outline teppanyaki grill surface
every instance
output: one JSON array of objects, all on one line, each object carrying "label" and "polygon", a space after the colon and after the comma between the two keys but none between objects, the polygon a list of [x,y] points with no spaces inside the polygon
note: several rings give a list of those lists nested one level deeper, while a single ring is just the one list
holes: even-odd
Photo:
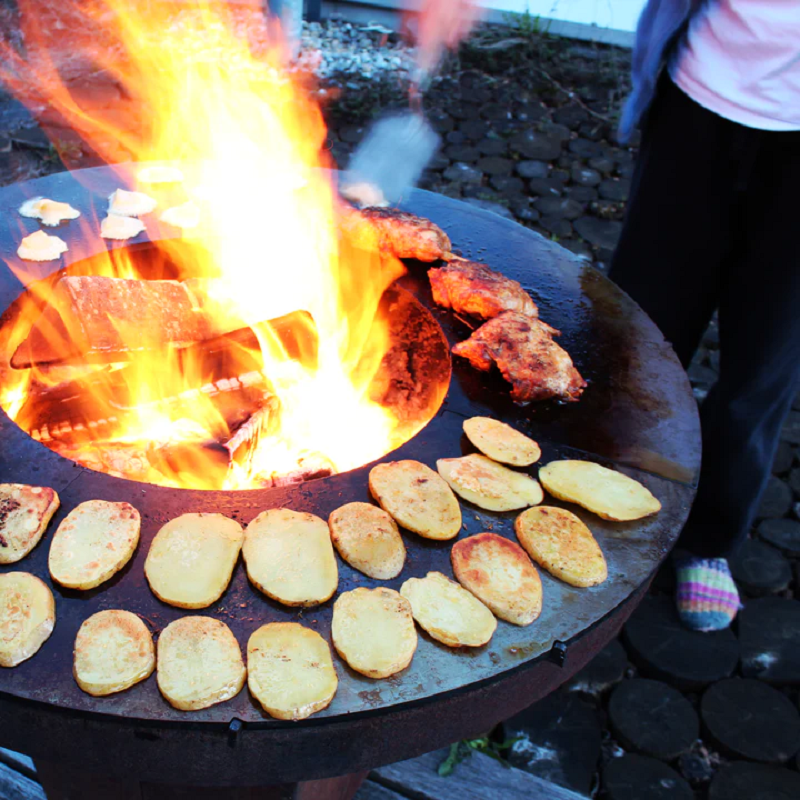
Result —
[{"label": "teppanyaki grill surface", "polygon": [[[249,584],[240,560],[229,588],[217,604],[194,613],[161,604],[148,588],[142,567],[155,532],[171,518],[190,511],[218,511],[246,524],[263,509],[284,506],[323,517],[346,502],[368,501],[367,476],[370,465],[340,475],[283,488],[237,492],[176,490],[124,480],[82,468],[32,440],[3,413],[0,417],[0,480],[51,486],[59,492],[62,505],[40,544],[26,559],[1,571],[29,570],[50,584],[46,561],[52,534],[64,515],[81,502],[93,499],[131,502],[142,514],[141,540],[132,562],[108,583],[87,593],[53,588],[57,607],[55,632],[35,656],[14,669],[0,669],[0,696],[44,704],[99,719],[98,715],[187,726],[243,720],[250,727],[320,726],[357,715],[383,714],[438,699],[509,676],[567,648],[640,590],[671,548],[689,512],[700,455],[698,415],[688,382],[673,352],[652,323],[627,296],[591,267],[534,233],[497,216],[438,195],[416,191],[403,207],[438,223],[451,237],[455,250],[519,280],[530,291],[544,320],[563,331],[560,341],[590,384],[579,403],[514,406],[502,378],[478,373],[461,359],[454,359],[450,390],[439,413],[419,435],[380,461],[412,458],[434,467],[436,459],[471,452],[460,427],[466,417],[485,414],[508,422],[541,442],[543,463],[560,458],[589,458],[621,469],[644,483],[663,502],[659,515],[634,523],[609,523],[573,507],[592,529],[607,556],[610,577],[601,587],[575,590],[543,573],[544,609],[537,622],[523,629],[501,621],[491,643],[476,650],[453,650],[422,634],[411,667],[388,680],[374,681],[353,672],[338,658],[339,690],[328,709],[301,723],[279,722],[263,713],[245,688],[234,700],[197,712],[175,711],[158,693],[155,676],[125,692],[105,698],[94,698],[79,690],[72,676],[72,647],[78,627],[88,616],[102,609],[121,608],[140,614],[155,635],[173,620],[188,613],[210,614],[229,625],[244,651],[250,633],[268,621],[300,621],[329,639],[333,600],[315,609],[291,609],[270,601]],[[83,231],[104,216],[108,194],[126,183],[124,166],[60,174],[0,190],[0,246],[3,255],[34,281],[106,246]],[[65,263],[34,264],[19,262],[14,255],[20,238],[39,226],[16,213],[24,199],[36,194],[67,202],[80,210],[83,218],[54,230],[70,247]],[[383,583],[366,578],[340,560],[339,593],[361,586],[385,585],[397,589],[405,579],[435,570],[451,575],[449,542],[432,542],[404,532],[409,557],[400,577]],[[413,263],[400,283],[428,307],[452,344],[469,336],[469,328],[448,311],[433,305],[424,265]],[[460,537],[490,530],[513,539],[514,513],[489,513],[462,503],[464,524]],[[19,280],[6,268],[0,270],[0,309],[7,309],[23,288]],[[154,240],[172,234],[147,220]],[[253,269],[269,269],[268,254],[253,265]]]}]

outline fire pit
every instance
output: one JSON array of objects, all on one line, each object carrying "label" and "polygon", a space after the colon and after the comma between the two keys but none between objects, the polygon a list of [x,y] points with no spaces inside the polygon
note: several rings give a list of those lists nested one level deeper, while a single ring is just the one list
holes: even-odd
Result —
[{"label": "fire pit", "polygon": [[[75,331],[93,311],[98,294],[134,280],[102,277],[109,261],[123,262],[138,284],[154,288],[150,302],[158,302],[157,290],[171,291],[205,280],[190,273],[201,248],[177,241],[166,251],[142,243],[81,259],[30,286],[7,311],[0,332],[4,410],[33,438],[81,465],[126,478],[181,488],[230,489],[266,488],[329,475],[366,463],[407,441],[433,417],[444,398],[451,375],[447,340],[431,315],[411,293],[397,284],[376,299],[375,317],[363,335],[367,342],[379,340],[380,350],[358,349],[352,373],[366,373],[349,385],[345,371],[325,369],[325,359],[335,360],[310,314],[299,310],[251,327],[237,318],[228,325],[234,329],[179,348],[149,342],[133,330],[117,350],[81,352],[83,330]],[[71,315],[59,293],[71,279],[86,301]],[[281,350],[275,362],[261,348]]]},{"label": "fire pit", "polygon": [[[246,491],[191,490],[128,480],[81,466],[31,437],[5,414],[0,415],[0,480],[53,486],[63,501],[54,525],[79,502],[92,499],[131,502],[142,514],[141,542],[132,561],[111,583],[85,593],[55,589],[56,630],[37,655],[17,668],[0,671],[1,743],[39,759],[130,781],[246,786],[290,783],[346,774],[415,755],[485,729],[552,690],[579,668],[619,630],[674,542],[691,505],[700,456],[698,418],[688,381],[670,347],[643,313],[610,282],[554,244],[502,218],[446,198],[419,191],[410,197],[406,208],[441,225],[462,255],[484,261],[521,283],[531,293],[548,322],[563,331],[562,342],[590,384],[579,404],[514,406],[501,378],[477,373],[458,358],[451,364],[444,344],[463,340],[470,331],[462,321],[432,303],[424,266],[413,262],[384,298],[420,334],[407,343],[420,357],[432,384],[448,391],[419,394],[430,422],[382,460],[417,459],[427,464],[468,451],[460,426],[467,417],[485,414],[507,422],[541,442],[543,463],[558,458],[590,458],[622,469],[647,485],[664,505],[659,515],[634,523],[609,523],[579,512],[590,524],[607,556],[610,578],[598,588],[573,589],[543,573],[544,611],[535,624],[521,629],[501,622],[490,645],[473,652],[453,651],[422,635],[411,667],[388,680],[372,682],[337,661],[340,689],[329,708],[298,724],[267,718],[244,690],[231,701],[197,712],[177,712],[160,697],[154,677],[128,691],[102,699],[83,694],[72,677],[72,647],[78,627],[89,615],[104,608],[123,608],[141,615],[155,633],[186,613],[159,602],[145,585],[143,563],[154,534],[167,521],[185,512],[218,511],[246,524],[262,510],[281,506],[326,516],[349,501],[368,501],[367,464],[328,477]],[[27,197],[40,195],[68,202],[90,220],[101,217],[109,194],[130,178],[125,166],[59,174],[0,191],[0,252],[13,253],[21,237],[16,210]],[[265,622],[299,620],[329,639],[332,603],[301,611],[276,604],[254,590],[240,565],[221,601],[202,612],[226,622],[242,646],[253,631]],[[380,584],[396,588],[406,579],[435,569],[450,575],[450,544],[404,536],[409,558],[400,577]],[[68,272],[85,266],[105,245],[70,226],[57,230],[70,247],[64,264],[25,265],[29,281],[46,280],[64,266]],[[482,511],[464,504],[464,536],[489,529],[513,538],[513,514]],[[22,286],[10,271],[0,273],[1,331],[18,319]],[[25,569],[48,581],[46,541],[21,563],[1,570]],[[339,592],[378,584],[340,562]],[[167,229],[153,229],[151,237],[167,236]]]}]

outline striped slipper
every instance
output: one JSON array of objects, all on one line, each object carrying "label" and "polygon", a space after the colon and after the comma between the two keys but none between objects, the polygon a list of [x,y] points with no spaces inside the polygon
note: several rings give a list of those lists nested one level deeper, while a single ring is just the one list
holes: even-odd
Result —
[{"label": "striped slipper", "polygon": [[676,595],[678,614],[681,621],[687,628],[703,632],[721,630],[729,627],[741,606],[738,592],[725,559],[704,559],[689,557],[676,562],[677,591]]}]

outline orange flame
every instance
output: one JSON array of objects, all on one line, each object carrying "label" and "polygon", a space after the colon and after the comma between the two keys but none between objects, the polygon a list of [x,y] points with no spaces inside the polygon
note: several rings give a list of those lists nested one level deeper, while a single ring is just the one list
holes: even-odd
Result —
[{"label": "orange flame", "polygon": [[[62,9],[48,1],[20,0],[25,59],[5,40],[5,81],[43,116],[61,117],[104,159],[178,163],[187,176],[183,187],[136,186],[159,200],[158,212],[191,200],[200,208],[200,225],[183,233],[201,248],[161,240],[159,248],[186,273],[202,279],[220,329],[252,328],[258,341],[235,349],[239,370],[260,373],[280,405],[280,430],[262,440],[246,470],[235,466],[226,478],[226,488],[250,488],[271,474],[292,472],[307,452],[320,453],[340,471],[365,463],[398,446],[395,416],[369,398],[369,388],[388,346],[388,330],[377,309],[385,289],[404,271],[400,262],[379,255],[374,231],[359,228],[357,248],[343,241],[336,222],[337,198],[322,154],[326,130],[311,88],[286,72],[280,30],[266,22],[256,0],[232,13],[225,5],[196,0],[178,12],[170,3],[123,0],[97,0]],[[191,350],[163,349],[146,323],[111,319],[120,338],[137,354],[123,364],[30,370],[26,378],[40,386],[56,384],[75,371],[103,402],[126,381],[126,429],[113,443],[218,441],[233,433],[214,398],[219,388],[209,383],[206,361]],[[186,464],[160,475],[145,470],[147,480],[199,488],[219,488],[200,448]],[[316,341],[314,356],[289,354],[283,340],[266,321],[299,311],[308,312],[314,324],[296,332],[299,339]],[[92,273],[119,277],[145,277],[123,248],[91,262]],[[74,61],[92,62],[96,81],[123,87],[122,95],[94,92],[69,80]],[[1,404],[13,418],[19,413],[28,390],[18,385],[7,388]],[[97,221],[81,221],[88,235],[97,236]],[[3,349],[16,347],[22,337],[17,330]],[[51,300],[50,284],[43,283],[44,302]],[[72,455],[94,465],[93,455]],[[180,403],[164,404],[163,398],[182,398]]]}]

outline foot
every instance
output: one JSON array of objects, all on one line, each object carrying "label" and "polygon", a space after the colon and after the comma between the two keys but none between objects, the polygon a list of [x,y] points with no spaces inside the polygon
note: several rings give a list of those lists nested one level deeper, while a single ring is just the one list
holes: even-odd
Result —
[{"label": "foot", "polygon": [[686,557],[676,562],[676,573],[677,587],[676,596],[679,619],[687,628],[703,632],[721,630],[729,627],[741,605],[737,589],[725,559],[704,559],[693,557]]}]

